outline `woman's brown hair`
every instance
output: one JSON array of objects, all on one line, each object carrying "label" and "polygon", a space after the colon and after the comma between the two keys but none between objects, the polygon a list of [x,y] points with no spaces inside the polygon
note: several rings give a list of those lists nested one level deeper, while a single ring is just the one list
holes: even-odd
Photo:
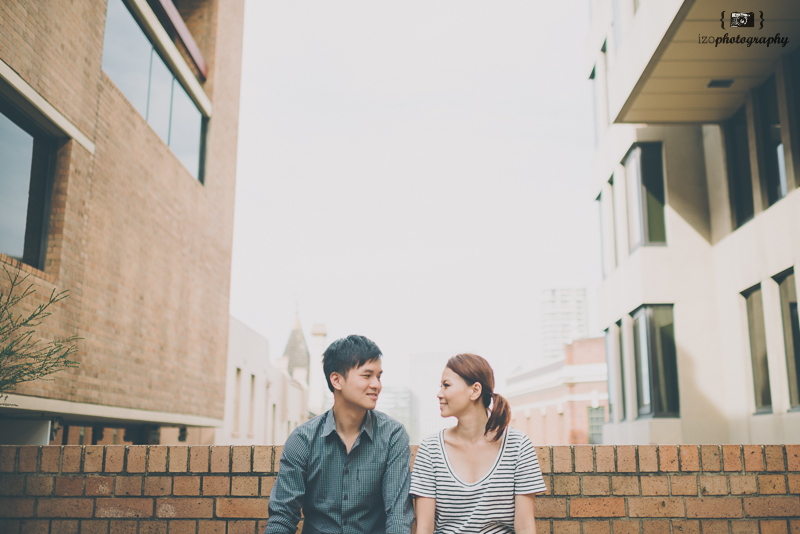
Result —
[{"label": "woman's brown hair", "polygon": [[495,382],[492,368],[484,358],[474,354],[465,353],[457,355],[449,359],[446,366],[461,377],[469,386],[480,382],[482,389],[481,401],[488,412],[489,406],[493,403],[485,429],[485,434],[495,430],[493,441],[498,441],[509,424],[511,416],[509,403],[501,396],[493,392]]}]

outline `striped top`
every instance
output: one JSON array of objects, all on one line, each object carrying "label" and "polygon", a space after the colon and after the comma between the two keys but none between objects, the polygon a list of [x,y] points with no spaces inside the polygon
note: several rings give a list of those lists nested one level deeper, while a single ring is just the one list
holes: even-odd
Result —
[{"label": "striped top", "polygon": [[537,493],[547,490],[540,470],[535,450],[529,438],[518,429],[508,428],[504,433],[500,450],[494,465],[484,477],[471,485],[460,480],[451,467],[445,449],[443,431],[424,439],[419,447],[412,471],[410,491],[412,495],[436,499],[435,534],[459,534],[464,533],[485,534],[514,533],[514,517],[515,495]]}]

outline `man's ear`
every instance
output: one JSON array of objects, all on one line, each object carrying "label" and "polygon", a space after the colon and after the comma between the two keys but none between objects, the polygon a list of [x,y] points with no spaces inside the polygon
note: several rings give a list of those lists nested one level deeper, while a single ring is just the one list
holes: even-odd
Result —
[{"label": "man's ear", "polygon": [[342,382],[344,381],[344,377],[337,372],[332,372],[330,375],[330,381],[334,389],[334,390],[342,391]]}]

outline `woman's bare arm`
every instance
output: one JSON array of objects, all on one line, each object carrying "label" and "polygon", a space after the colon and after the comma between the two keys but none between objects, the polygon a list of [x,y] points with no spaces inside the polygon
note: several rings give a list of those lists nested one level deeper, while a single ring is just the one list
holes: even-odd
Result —
[{"label": "woman's bare arm", "polygon": [[516,534],[536,534],[534,511],[534,502],[535,494],[515,495],[515,512],[514,529]]},{"label": "woman's bare arm", "polygon": [[436,499],[424,497],[416,496],[415,501],[416,527],[416,534],[433,534],[435,525],[435,513]]}]

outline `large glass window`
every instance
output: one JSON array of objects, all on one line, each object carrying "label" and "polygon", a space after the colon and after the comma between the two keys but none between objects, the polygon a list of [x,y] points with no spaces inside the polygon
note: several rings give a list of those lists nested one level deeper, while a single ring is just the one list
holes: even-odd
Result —
[{"label": "large glass window", "polygon": [[766,175],[762,178],[766,187],[768,205],[772,205],[787,195],[787,180],[784,150],[782,140],[780,119],[778,107],[776,82],[774,73],[757,91],[760,131],[760,156],[763,161],[763,168]]},{"label": "large glass window", "polygon": [[793,269],[790,269],[774,277],[779,286],[785,347],[786,353],[790,403],[792,409],[800,409],[800,319],[798,315],[798,309],[796,285]]},{"label": "large glass window", "polygon": [[629,243],[631,252],[642,245],[659,244],[666,244],[665,205],[665,189],[664,182],[661,143],[642,143],[635,146],[628,154],[624,162],[628,195],[628,217]]},{"label": "large glass window", "polygon": [[750,164],[748,132],[745,106],[742,106],[724,125],[725,141],[727,157],[728,181],[731,209],[733,213],[733,219],[737,228],[754,217],[754,205]]},{"label": "large glass window", "polygon": [[0,97],[0,252],[39,269],[44,267],[52,185],[53,167],[55,159],[56,141],[10,103]]},{"label": "large glass window", "polygon": [[202,180],[203,117],[199,110],[147,37],[125,4],[123,0],[108,0],[102,68],[111,79],[195,178]]},{"label": "large glass window", "polygon": [[642,306],[632,315],[634,328],[634,356],[636,368],[638,411],[640,416],[675,417],[680,416],[680,407],[677,368],[677,357],[674,333],[672,305]]},{"label": "large glass window", "polygon": [[772,408],[766,342],[764,312],[760,284],[747,290],[742,293],[746,300],[749,330],[756,413],[772,413]]},{"label": "large glass window", "polygon": [[602,428],[605,421],[605,415],[603,405],[598,407],[588,407],[588,427],[589,444],[602,444]]}]

